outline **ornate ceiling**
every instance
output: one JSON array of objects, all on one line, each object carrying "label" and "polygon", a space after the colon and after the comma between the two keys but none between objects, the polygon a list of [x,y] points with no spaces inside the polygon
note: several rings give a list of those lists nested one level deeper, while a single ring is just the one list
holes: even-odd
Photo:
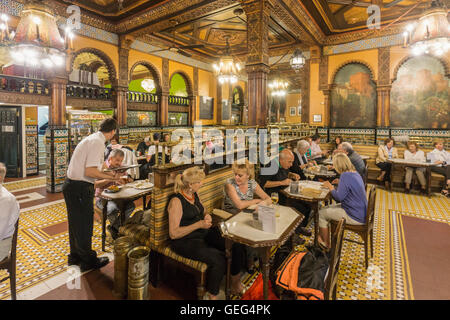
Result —
[{"label": "ornate ceiling", "polygon": [[375,4],[381,8],[381,24],[388,24],[401,17],[407,12],[407,19],[413,19],[418,17],[428,5],[430,1],[406,0],[315,0],[298,0],[313,18],[325,34],[329,36],[334,34],[367,29],[367,22],[369,15],[367,11],[369,6]]},{"label": "ornate ceiling", "polygon": [[[182,23],[178,23],[177,19],[171,19],[172,26],[161,31],[153,33],[153,39],[167,41],[167,43],[175,43],[181,45],[192,45],[203,44],[204,48],[197,49],[196,51],[207,58],[216,59],[225,53],[227,40],[229,42],[231,54],[235,56],[244,56],[247,51],[247,17],[239,4],[231,7],[206,15],[195,20]],[[269,48],[273,50],[287,48],[291,48],[292,45],[299,44],[294,35],[281,26],[273,17],[269,22]]]},{"label": "ornate ceiling", "polygon": [[59,2],[63,2],[67,4],[73,5],[77,5],[85,11],[93,14],[102,16],[107,18],[113,21],[118,21],[129,17],[134,14],[137,14],[151,8],[154,8],[163,3],[168,1],[166,0],[98,0],[59,0]]},{"label": "ornate ceiling", "polygon": [[[238,11],[247,0],[90,0],[44,0],[52,2],[59,15],[66,15],[65,9],[68,4],[76,4],[82,8],[82,22],[120,35],[127,35],[163,48],[174,46],[205,45],[204,47],[186,50],[189,54],[209,62],[216,59],[223,54],[227,37],[229,40],[232,54],[244,58],[247,52],[246,13]],[[269,0],[272,4],[269,22],[269,56],[280,56],[292,52],[297,46],[304,49],[314,46],[334,45],[371,37],[400,33],[404,21],[417,19],[431,0]],[[368,18],[367,7],[373,4],[380,5],[382,30],[374,32],[368,29],[366,23]],[[443,1],[450,6],[450,0]]]}]

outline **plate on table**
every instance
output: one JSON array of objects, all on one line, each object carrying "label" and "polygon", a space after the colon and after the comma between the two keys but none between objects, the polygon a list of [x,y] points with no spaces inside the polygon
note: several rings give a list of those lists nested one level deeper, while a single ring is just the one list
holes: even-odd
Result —
[{"label": "plate on table", "polygon": [[105,189],[104,191],[107,193],[116,193],[120,191],[122,189],[118,186],[112,185],[114,186],[111,186]]},{"label": "plate on table", "polygon": [[153,183],[144,181],[142,182],[138,182],[131,185],[132,187],[138,190],[144,190],[152,188],[154,186]]}]

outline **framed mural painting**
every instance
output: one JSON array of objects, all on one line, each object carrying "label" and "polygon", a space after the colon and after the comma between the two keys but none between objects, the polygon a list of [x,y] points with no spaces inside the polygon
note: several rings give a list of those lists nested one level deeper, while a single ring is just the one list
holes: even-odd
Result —
[{"label": "framed mural painting", "polygon": [[365,65],[358,63],[351,63],[342,67],[337,73],[335,77],[331,94],[331,104],[330,113],[331,127],[346,128],[372,128],[376,127],[377,92],[375,83],[371,80],[371,71]]},{"label": "framed mural painting", "polygon": [[447,78],[444,65],[436,57],[424,56],[411,58],[401,65],[399,69],[395,80],[392,85],[390,100],[390,123],[391,127],[401,128],[448,129],[450,124],[450,116],[449,99],[450,93],[449,78]]}]

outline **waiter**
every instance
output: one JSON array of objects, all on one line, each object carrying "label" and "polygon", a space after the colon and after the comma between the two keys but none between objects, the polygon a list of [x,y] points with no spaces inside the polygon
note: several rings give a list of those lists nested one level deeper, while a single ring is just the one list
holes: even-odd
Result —
[{"label": "waiter", "polygon": [[81,141],[76,147],[70,161],[67,173],[67,178],[63,187],[63,192],[68,214],[68,222],[70,249],[68,260],[68,265],[79,265],[82,272],[92,269],[98,269],[108,264],[110,260],[106,257],[102,257],[98,258],[96,251],[92,250],[93,220],[94,210],[93,206],[94,194],[94,183],[96,179],[109,179],[112,181],[120,181],[120,176],[113,173],[104,173],[100,171],[103,163],[105,148],[105,143],[111,139],[115,135],[117,128],[117,121],[111,118],[102,121],[98,132],[92,134]]}]

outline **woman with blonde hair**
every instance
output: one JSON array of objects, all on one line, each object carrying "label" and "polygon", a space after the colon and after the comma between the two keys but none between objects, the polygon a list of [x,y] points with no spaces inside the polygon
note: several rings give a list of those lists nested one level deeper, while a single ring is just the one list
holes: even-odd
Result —
[{"label": "woman with blonde hair", "polygon": [[[208,265],[206,276],[206,283],[207,299],[216,300],[219,292],[220,285],[226,270],[225,241],[221,236],[217,227],[212,227],[212,219],[210,215],[206,213],[197,193],[202,185],[202,181],[205,177],[203,170],[198,167],[192,167],[185,170],[182,174],[178,174],[175,180],[174,193],[168,201],[167,209],[169,220],[169,235],[171,239],[171,247],[178,254],[187,258],[204,262]],[[238,294],[242,293],[243,287],[240,281],[240,275],[244,246],[236,243],[232,248],[232,258],[231,271],[232,279],[231,290],[233,294]]]},{"label": "woman with blonde hair", "polygon": [[328,228],[329,221],[334,220],[339,220],[345,218],[347,224],[356,225],[361,225],[365,223],[367,212],[367,201],[364,183],[360,175],[355,169],[347,155],[343,153],[338,153],[333,158],[333,165],[335,169],[340,175],[337,191],[328,181],[323,182],[323,186],[329,189],[334,199],[340,203],[328,206],[319,211],[319,230],[320,232],[319,239],[325,246],[329,247],[330,243]]},{"label": "woman with blonde hair", "polygon": [[[232,166],[234,177],[227,180],[224,189],[224,210],[232,213],[236,213],[253,205],[261,203],[271,204],[271,200],[270,196],[266,194],[254,179],[254,167],[246,158],[245,163],[234,162]],[[260,198],[254,199],[255,194]]]}]

